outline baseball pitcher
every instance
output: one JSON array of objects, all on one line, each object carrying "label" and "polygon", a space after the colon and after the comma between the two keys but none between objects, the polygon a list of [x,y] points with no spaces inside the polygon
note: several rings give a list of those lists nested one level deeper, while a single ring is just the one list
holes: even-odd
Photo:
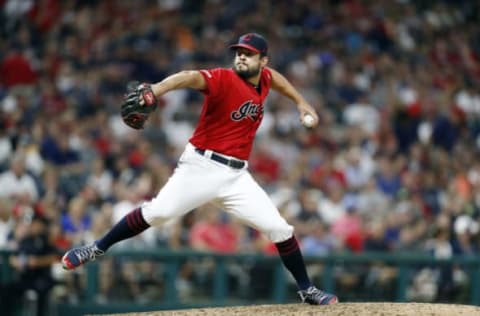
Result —
[{"label": "baseball pitcher", "polygon": [[[271,88],[291,99],[297,106],[302,123],[309,128],[317,125],[318,119],[316,112],[283,75],[268,67],[268,46],[265,38],[255,32],[240,36],[238,43],[229,47],[235,51],[233,67],[178,72],[155,84],[136,84],[128,87],[121,113],[126,124],[135,129],[142,129],[150,113],[155,110],[158,98],[172,90],[189,88],[201,91],[204,95],[204,103],[198,124],[172,175],[156,197],[129,213],[101,238],[92,244],[69,250],[62,258],[63,268],[71,270],[104,254],[113,244],[136,235],[153,226],[160,226],[169,220],[177,218],[210,201],[220,201],[226,211],[263,233],[275,244],[283,263],[296,280],[302,302],[317,305],[328,305],[339,301],[336,296],[317,289],[311,282],[307,274],[303,258],[291,225],[286,222],[265,192],[252,177],[248,170],[248,160],[256,132],[263,118],[265,100]],[[185,188],[194,188],[185,195]]]}]

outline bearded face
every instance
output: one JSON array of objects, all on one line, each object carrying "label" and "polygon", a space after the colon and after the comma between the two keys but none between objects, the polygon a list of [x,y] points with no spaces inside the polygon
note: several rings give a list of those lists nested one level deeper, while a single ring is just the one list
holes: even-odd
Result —
[{"label": "bearded face", "polygon": [[255,66],[250,66],[242,64],[235,64],[234,69],[237,74],[244,79],[247,79],[256,76],[260,71],[260,67],[259,65]]},{"label": "bearded face", "polygon": [[236,52],[234,62],[234,70],[238,75],[244,79],[247,79],[255,76],[259,74],[262,67],[265,63],[259,53],[243,48],[236,49]]}]

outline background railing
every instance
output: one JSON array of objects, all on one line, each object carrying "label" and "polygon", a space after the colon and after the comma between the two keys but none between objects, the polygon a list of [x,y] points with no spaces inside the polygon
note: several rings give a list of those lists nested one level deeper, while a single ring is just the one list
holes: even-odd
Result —
[{"label": "background railing", "polygon": [[[242,266],[262,265],[264,273],[271,274],[270,282],[267,286],[269,293],[265,293],[262,303],[273,304],[290,302],[296,299],[294,286],[278,257],[253,254],[224,255],[191,251],[181,251],[160,250],[156,251],[110,251],[107,256],[98,261],[86,265],[83,275],[86,282],[78,303],[62,303],[56,302],[54,308],[56,314],[73,316],[88,313],[107,313],[175,309],[214,306],[241,305],[257,303],[254,299],[239,295],[237,299],[231,297],[228,272],[232,265]],[[436,259],[425,254],[397,253],[392,254],[382,253],[367,253],[355,254],[348,253],[332,255],[325,257],[305,257],[308,267],[321,266],[321,270],[312,276],[316,278],[318,286],[327,291],[336,292],[336,278],[339,274],[336,270],[339,266],[347,268],[375,265],[389,266],[395,269],[393,300],[399,302],[407,302],[407,290],[414,273],[425,267],[435,268],[459,266],[468,275],[468,296],[464,304],[480,305],[480,256],[464,257],[455,257],[448,259]],[[101,261],[109,258],[110,260],[135,261],[146,260],[162,264],[163,298],[155,303],[142,304],[129,301],[113,301],[102,304],[96,303],[95,298],[99,292],[100,268]],[[206,260],[210,261],[210,281],[202,300],[180,300],[177,285],[179,270],[182,264],[188,261],[195,265]],[[12,279],[13,271],[7,263],[9,252],[3,251],[1,255],[0,268],[0,282],[4,283]],[[253,278],[250,283],[257,281]],[[121,272],[115,271],[113,275]],[[379,299],[390,300],[380,297]]]}]

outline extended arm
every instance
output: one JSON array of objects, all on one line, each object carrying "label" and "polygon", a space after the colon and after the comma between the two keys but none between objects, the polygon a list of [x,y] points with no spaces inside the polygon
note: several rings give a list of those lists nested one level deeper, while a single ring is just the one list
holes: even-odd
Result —
[{"label": "extended arm", "polygon": [[160,82],[151,85],[146,83],[130,82],[127,86],[127,93],[121,108],[121,115],[124,122],[129,126],[135,129],[142,129],[149,116],[157,107],[157,101],[159,97],[170,91],[178,89],[189,88],[203,90],[207,88],[207,82],[199,71],[182,71],[169,76]]},{"label": "extended arm", "polygon": [[199,90],[203,90],[207,88],[206,82],[204,78],[199,71],[193,70],[187,71],[181,71],[177,73],[171,75],[166,78],[160,82],[150,85],[156,97],[159,97],[166,93],[170,91],[179,89],[188,88]]},{"label": "extended arm", "polygon": [[271,68],[269,68],[272,74],[272,80],[271,87],[283,95],[289,98],[296,103],[303,124],[305,115],[310,114],[314,119],[313,127],[318,124],[318,116],[315,110],[295,88],[284,76],[275,70]]}]

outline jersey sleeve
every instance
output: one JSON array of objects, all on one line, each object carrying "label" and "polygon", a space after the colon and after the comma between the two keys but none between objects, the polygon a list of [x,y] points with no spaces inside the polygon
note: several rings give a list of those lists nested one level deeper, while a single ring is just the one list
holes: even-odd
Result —
[{"label": "jersey sleeve", "polygon": [[271,70],[267,67],[265,67],[262,69],[262,73],[263,72],[269,86],[271,85],[272,78],[272,74]]},{"label": "jersey sleeve", "polygon": [[200,72],[203,76],[206,81],[207,85],[207,87],[203,92],[208,95],[210,96],[214,96],[217,92],[222,90],[222,83],[225,81],[221,79],[225,78],[224,77],[224,70],[226,69],[220,68],[216,68],[212,69],[200,70]]}]

